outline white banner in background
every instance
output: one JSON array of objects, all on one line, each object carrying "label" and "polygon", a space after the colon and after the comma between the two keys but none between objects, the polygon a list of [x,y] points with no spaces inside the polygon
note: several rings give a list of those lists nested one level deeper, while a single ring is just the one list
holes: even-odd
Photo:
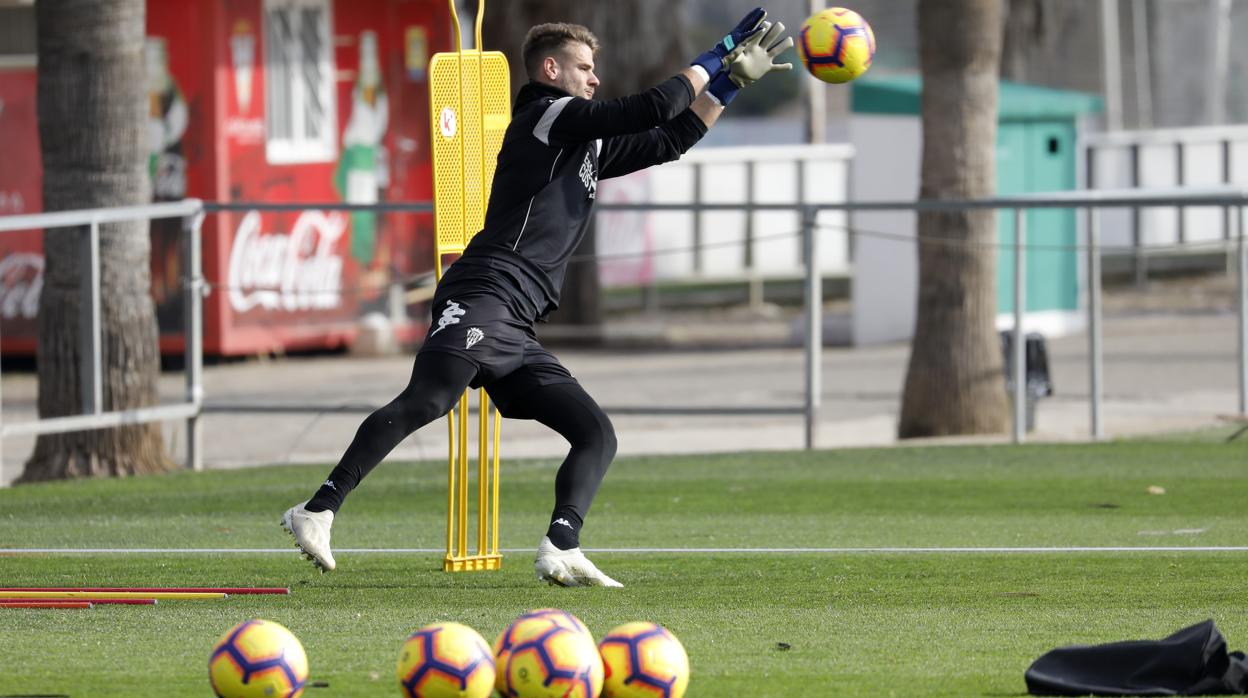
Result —
[{"label": "white banner in background", "polygon": [[[600,277],[604,287],[636,286],[651,283],[654,278],[654,248],[650,225],[650,212],[639,210],[605,212],[598,214],[597,239],[597,252],[602,258],[599,262]],[[598,188],[599,201],[605,203],[644,203],[650,200],[649,180],[646,173],[640,172],[602,182]]]},{"label": "white banner in background", "polygon": [[336,250],[338,241],[346,233],[348,217],[338,212],[305,211],[297,219],[290,233],[261,233],[262,216],[258,211],[251,211],[244,216],[237,229],[229,259],[227,286],[229,302],[236,313],[245,313],[258,306],[266,310],[293,311],[331,309],[341,305],[343,258]]},{"label": "white banner in background", "polygon": [[0,318],[9,319],[33,319],[37,316],[38,308],[43,282],[44,258],[41,254],[13,252],[0,260]]}]

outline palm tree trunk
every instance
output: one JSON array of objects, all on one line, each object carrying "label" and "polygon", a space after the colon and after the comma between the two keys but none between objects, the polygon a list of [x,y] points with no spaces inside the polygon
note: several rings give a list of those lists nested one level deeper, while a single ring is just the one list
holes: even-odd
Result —
[{"label": "palm tree trunk", "polygon": [[[44,171],[43,196],[46,211],[146,204],[150,199],[146,174],[144,42],[145,0],[40,0],[36,5],[38,32],[38,114]],[[101,225],[101,333],[103,405],[106,412],[156,404],[159,369],[157,329],[150,293],[149,240],[146,221]],[[41,418],[82,413],[80,366],[83,340],[79,320],[84,299],[80,289],[86,228],[47,229],[44,236],[45,280],[38,315],[38,407]],[[40,436],[19,482],[75,477],[129,475],[170,469],[158,424]]]},{"label": "palm tree trunk", "polygon": [[[996,215],[991,209],[950,213],[927,212],[919,214],[919,291],[916,326],[903,396],[899,433],[901,438],[1006,432],[1010,418],[1004,383],[1001,348],[996,329]],[[920,198],[925,199],[987,198],[995,193],[995,156],[1002,13],[1000,0],[921,0],[919,8],[920,51],[923,81],[922,110],[923,144]]]}]

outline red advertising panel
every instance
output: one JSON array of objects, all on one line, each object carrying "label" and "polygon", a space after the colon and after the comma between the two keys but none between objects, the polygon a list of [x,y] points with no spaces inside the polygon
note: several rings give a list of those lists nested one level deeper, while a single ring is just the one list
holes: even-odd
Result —
[{"label": "red advertising panel", "polygon": [[[42,171],[36,115],[36,73],[32,58],[31,66],[0,68],[0,153],[4,153],[4,166],[0,168],[0,216],[39,212],[42,208]],[[0,324],[4,325],[1,346],[5,352],[33,354],[35,345],[37,312],[43,277],[42,234],[38,230],[0,233]]]},{"label": "red advertising panel", "polygon": [[[338,201],[356,204],[429,199],[428,130],[423,98],[427,91],[423,67],[433,47],[429,39],[446,19],[438,3],[379,0],[331,3],[327,0],[231,0],[225,3],[217,49],[228,68],[222,89],[219,149],[226,164],[219,170],[223,201],[276,203]],[[217,293],[215,306],[220,328],[217,350],[224,354],[349,344],[361,317],[371,312],[402,319],[401,330],[413,337],[424,324],[423,306],[408,308],[402,297],[403,281],[432,267],[430,215],[308,210],[290,212],[254,211],[224,213],[216,219]]]},{"label": "red advertising panel", "polygon": [[[149,2],[147,9],[147,34],[144,50],[148,87],[148,169],[153,201],[170,201],[193,197],[211,200],[216,196],[212,175],[217,164],[212,143],[214,95],[212,84],[214,62],[211,50],[212,3],[180,2]],[[161,336],[162,352],[181,351],[181,330],[183,326],[183,306],[182,221],[174,219],[153,220],[150,226],[152,290]],[[216,329],[211,319],[206,319],[205,330],[209,334]],[[205,255],[205,266],[213,263]]]},{"label": "red advertising panel", "polygon": [[[153,201],[193,198],[234,203],[346,202],[356,204],[430,200],[431,192],[426,65],[431,54],[451,46],[448,11],[441,0],[245,0],[148,2],[145,53],[149,89],[147,134]],[[243,354],[334,347],[350,343],[363,316],[378,312],[395,323],[401,340],[418,338],[428,318],[424,304],[404,301],[404,284],[432,267],[432,214],[386,214],[321,210],[271,211],[245,208],[209,216],[203,226],[204,268],[211,292],[205,302],[205,350],[211,354]],[[6,154],[6,166],[0,170],[0,214],[40,211],[40,172],[35,105],[34,67],[0,71],[0,150]],[[5,352],[32,353],[42,266],[40,232],[0,235],[0,304]],[[181,351],[182,316],[181,220],[152,223],[152,285],[164,352]]]}]

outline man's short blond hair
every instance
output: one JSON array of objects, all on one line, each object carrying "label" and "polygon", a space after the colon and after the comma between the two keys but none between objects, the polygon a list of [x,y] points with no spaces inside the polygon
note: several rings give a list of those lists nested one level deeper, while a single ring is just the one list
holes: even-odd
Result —
[{"label": "man's short blond hair", "polygon": [[523,43],[522,54],[524,65],[529,78],[534,79],[540,75],[542,64],[545,58],[565,49],[570,43],[581,43],[589,47],[595,56],[599,48],[599,40],[589,29],[581,25],[566,23],[547,23],[534,26],[528,32]]}]

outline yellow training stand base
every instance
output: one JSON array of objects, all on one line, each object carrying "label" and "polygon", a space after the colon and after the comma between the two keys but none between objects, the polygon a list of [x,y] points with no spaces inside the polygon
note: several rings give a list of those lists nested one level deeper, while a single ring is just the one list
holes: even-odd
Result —
[{"label": "yellow training stand base", "polygon": [[[472,238],[483,226],[497,158],[510,118],[510,89],[508,64],[503,53],[461,49],[459,23],[454,0],[450,1],[457,51],[436,53],[429,62],[431,144],[434,179],[435,243],[435,271],[440,282],[444,256],[462,253]],[[465,393],[448,415],[449,430],[447,540],[443,569],[448,572],[499,570],[502,562],[498,541],[499,493],[499,435],[502,417],[496,408],[492,410],[485,389],[479,392],[478,454],[476,460],[476,554],[469,554],[469,393]],[[480,47],[484,0],[478,0],[476,43]]]},{"label": "yellow training stand base", "polygon": [[[450,573],[501,569],[501,555],[499,551],[499,491],[500,471],[499,444],[501,415],[495,407],[492,411],[488,395],[484,389],[479,389],[478,449],[475,478],[476,500],[476,554],[469,554],[469,483],[471,470],[469,466],[469,391],[464,394],[448,415],[448,484],[446,546],[443,569]],[[489,433],[492,420],[494,433]]]},{"label": "yellow training stand base", "polygon": [[497,570],[501,569],[502,556],[498,553],[479,556],[458,557],[449,555],[444,559],[443,569],[447,572],[463,572]]}]

